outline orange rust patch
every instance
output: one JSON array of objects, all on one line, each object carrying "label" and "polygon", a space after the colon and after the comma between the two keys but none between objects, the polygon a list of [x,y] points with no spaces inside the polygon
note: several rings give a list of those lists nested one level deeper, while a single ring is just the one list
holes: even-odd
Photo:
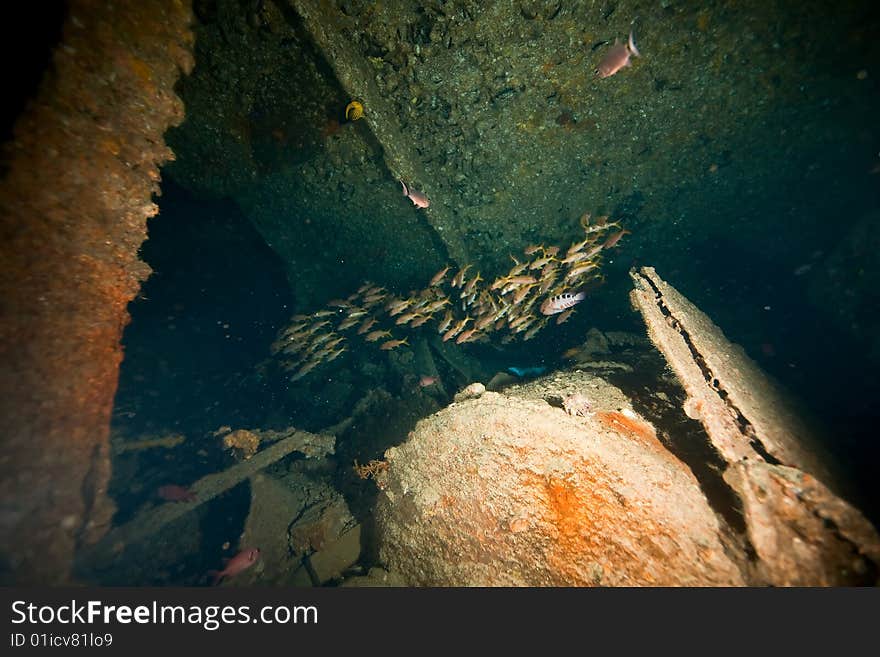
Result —
[{"label": "orange rust patch", "polygon": [[443,508],[452,507],[456,505],[457,500],[454,496],[448,495],[443,495],[440,499],[437,505],[438,507]]},{"label": "orange rust patch", "polygon": [[576,537],[580,532],[584,523],[583,513],[584,509],[583,503],[578,497],[578,492],[574,484],[566,479],[555,479],[551,478],[548,482],[546,487],[548,495],[549,508],[553,517],[553,523],[558,530],[561,538],[570,539]]},{"label": "orange rust patch", "polygon": [[[584,575],[582,566],[586,559],[596,553],[598,536],[603,532],[596,525],[597,517],[601,525],[607,505],[599,493],[578,472],[568,475],[547,477],[528,474],[523,477],[522,485],[532,491],[527,496],[536,501],[536,506],[528,511],[535,519],[530,526],[537,528],[545,522],[555,529],[547,534],[552,541],[547,547],[545,554],[546,565],[553,583],[563,585],[583,585],[591,583]],[[511,531],[523,530],[529,526],[529,521],[524,517],[517,519],[511,527]]]},{"label": "orange rust patch", "polygon": [[131,57],[129,61],[129,65],[133,72],[140,80],[144,84],[151,84],[153,79],[153,74],[152,67],[146,62],[136,57]]},{"label": "orange rust patch", "polygon": [[656,434],[654,428],[650,425],[638,419],[628,417],[622,413],[614,411],[609,412],[598,412],[596,415],[603,423],[610,427],[618,430],[622,429],[626,432],[634,435],[645,440],[656,439]]},{"label": "orange rust patch", "polygon": [[654,427],[650,424],[637,418],[631,418],[619,412],[612,411],[610,412],[598,412],[594,415],[603,424],[621,435],[633,438],[671,465],[680,468],[684,467],[680,461],[665,447],[657,437]]}]

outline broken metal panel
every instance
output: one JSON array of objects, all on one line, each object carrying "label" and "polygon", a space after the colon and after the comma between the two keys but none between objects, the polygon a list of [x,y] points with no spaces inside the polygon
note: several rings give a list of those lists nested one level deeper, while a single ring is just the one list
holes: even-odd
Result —
[{"label": "broken metal panel", "polygon": [[706,315],[657,275],[652,267],[630,271],[634,284],[631,301],[644,318],[650,339],[664,355],[687,393],[684,409],[688,416],[701,421],[713,446],[728,464],[723,477],[741,500],[748,539],[757,556],[756,571],[760,581],[776,585],[836,585],[877,583],[880,572],[880,536],[861,513],[837,496],[822,481],[831,483],[827,459],[792,404],[737,345],[732,345]]},{"label": "broken metal panel", "polygon": [[742,501],[750,542],[758,557],[757,574],[763,581],[779,586],[818,586],[862,585],[876,583],[880,574],[880,542],[874,529],[861,513],[835,495],[817,479],[795,468],[752,461],[733,463],[724,474],[725,479],[738,493]]},{"label": "broken metal panel", "polygon": [[746,458],[782,463],[812,473],[826,481],[831,481],[827,457],[822,454],[810,429],[793,408],[793,404],[768,378],[738,345],[732,344],[709,318],[674,288],[660,278],[651,267],[631,271],[635,286],[630,299],[645,318],[650,339],[663,352],[690,397],[684,409],[689,416],[702,422],[725,458],[730,462]]}]

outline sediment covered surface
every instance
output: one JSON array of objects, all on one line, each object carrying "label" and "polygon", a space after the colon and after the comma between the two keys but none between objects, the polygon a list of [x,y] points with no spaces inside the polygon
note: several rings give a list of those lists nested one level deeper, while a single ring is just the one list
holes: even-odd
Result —
[{"label": "sediment covered surface", "polygon": [[[737,585],[745,582],[735,559],[728,554],[718,521],[691,472],[662,446],[652,426],[629,409],[623,394],[600,379],[580,374],[513,394],[485,393],[477,398],[456,403],[419,423],[406,443],[385,453],[389,463],[377,509],[382,559],[416,585]],[[567,400],[568,410],[550,405],[542,396]]]}]

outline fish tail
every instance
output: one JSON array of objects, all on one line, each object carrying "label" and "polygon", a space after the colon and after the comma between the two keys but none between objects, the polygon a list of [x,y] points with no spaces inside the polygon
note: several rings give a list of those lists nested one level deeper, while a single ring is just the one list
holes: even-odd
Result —
[{"label": "fish tail", "polygon": [[408,196],[409,195],[407,187],[403,180],[400,180],[403,190],[403,194],[404,196]]},{"label": "fish tail", "polygon": [[631,30],[629,34],[628,43],[628,47],[632,55],[639,57],[641,56],[639,51],[634,41],[633,31]]},{"label": "fish tail", "polygon": [[586,297],[586,293],[582,291],[574,295],[573,300],[578,301],[583,301]]}]

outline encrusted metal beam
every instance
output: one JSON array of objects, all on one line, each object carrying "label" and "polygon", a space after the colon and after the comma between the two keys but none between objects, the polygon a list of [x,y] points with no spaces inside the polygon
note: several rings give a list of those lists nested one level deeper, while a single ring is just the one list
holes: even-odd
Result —
[{"label": "encrusted metal beam", "polygon": [[839,497],[826,484],[833,484],[829,459],[792,402],[737,345],[730,343],[720,329],[700,310],[647,266],[630,272],[634,285],[630,300],[646,322],[649,337],[666,358],[688,395],[683,408],[688,416],[702,423],[711,442],[727,465],[723,478],[742,502],[748,540],[757,557],[754,576],[756,581],[776,585],[832,585],[877,583],[880,579],[880,536],[860,512]]},{"label": "encrusted metal beam", "polygon": [[173,90],[181,72],[192,68],[190,2],[147,1],[134,3],[101,3],[79,0],[69,3],[62,37],[39,91],[16,123],[13,139],[6,146],[0,197],[0,354],[0,416],[4,421],[0,466],[0,581],[9,584],[68,584],[74,551],[97,540],[109,525],[114,509],[106,491],[110,470],[108,442],[110,418],[122,353],[120,342],[128,318],[127,306],[150,271],[137,252],[147,233],[147,218],[159,211],[151,198],[158,193],[159,166],[174,156],[163,140],[164,131],[183,120],[183,105]]},{"label": "encrusted metal beam", "polygon": [[432,204],[422,210],[427,220],[446,247],[451,260],[460,266],[473,261],[460,231],[455,229],[448,206],[444,204],[440,191],[436,186],[436,179],[423,165],[415,150],[416,146],[406,135],[388,98],[381,93],[375,81],[375,76],[363,54],[353,50],[350,39],[345,36],[346,18],[341,12],[327,10],[326,4],[316,0],[289,0],[290,4],[301,17],[305,26],[333,69],[342,87],[354,98],[358,99],[365,107],[364,118],[383,148],[386,163],[392,175],[426,194]]}]

